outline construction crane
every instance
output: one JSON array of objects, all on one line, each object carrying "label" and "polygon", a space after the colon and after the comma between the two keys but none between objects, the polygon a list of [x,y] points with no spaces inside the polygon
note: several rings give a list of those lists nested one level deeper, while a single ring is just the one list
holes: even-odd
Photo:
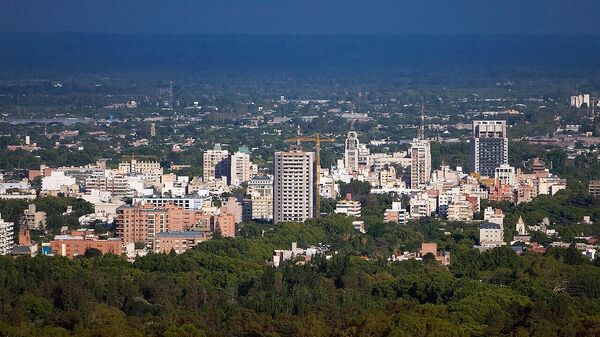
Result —
[{"label": "construction crane", "polygon": [[316,158],[315,157],[316,165],[316,177],[314,185],[315,201],[316,205],[315,206],[316,217],[320,217],[320,195],[319,191],[320,181],[320,171],[321,167],[320,158],[320,146],[322,142],[335,142],[335,139],[327,138],[321,138],[321,135],[317,133],[311,136],[300,136],[284,140],[287,143],[296,143],[300,144],[302,142],[314,142],[315,146]]}]

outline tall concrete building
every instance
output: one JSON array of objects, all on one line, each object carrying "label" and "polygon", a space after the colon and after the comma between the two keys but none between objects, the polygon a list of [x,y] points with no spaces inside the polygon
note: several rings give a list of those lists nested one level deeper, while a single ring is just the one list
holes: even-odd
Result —
[{"label": "tall concrete building", "polygon": [[274,166],[274,207],[273,211],[274,223],[278,223],[288,221],[302,222],[315,216],[315,152],[303,152],[298,145],[288,151],[275,153]]},{"label": "tall concrete building", "polygon": [[213,150],[208,150],[204,152],[203,163],[203,181],[209,181],[222,178],[223,177],[229,177],[230,173],[230,167],[229,152],[226,150],[222,150],[220,144],[216,144]]},{"label": "tall concrete building", "polygon": [[266,176],[255,176],[248,183],[247,193],[251,196],[252,219],[265,220],[269,221],[273,219],[273,181],[272,177]]},{"label": "tall concrete building", "polygon": [[410,146],[411,166],[411,189],[418,189],[426,186],[430,180],[431,174],[431,154],[430,145],[427,140],[419,139],[414,139]]},{"label": "tall concrete building", "polygon": [[251,180],[252,164],[250,158],[249,150],[245,147],[241,147],[238,151],[231,155],[230,160],[230,184],[234,186],[240,186],[244,182]]},{"label": "tall concrete building", "polygon": [[358,170],[359,146],[359,140],[356,131],[351,131],[347,133],[347,138],[345,142],[345,150],[344,163],[346,168],[349,172],[353,172]]},{"label": "tall concrete building", "polygon": [[7,222],[2,219],[0,214],[0,255],[6,255],[11,253],[14,245],[14,223],[10,222]]},{"label": "tall concrete building", "polygon": [[494,120],[486,120],[484,121],[473,121],[472,135],[471,140],[471,168],[473,172],[480,173],[482,176],[493,177],[497,168],[504,164],[508,164],[508,142],[506,121]]},{"label": "tall concrete building", "polygon": [[358,171],[360,167],[368,166],[369,151],[365,144],[360,144],[358,137],[357,132],[353,131],[349,131],[347,135],[345,145],[344,164],[348,172],[354,172]]}]

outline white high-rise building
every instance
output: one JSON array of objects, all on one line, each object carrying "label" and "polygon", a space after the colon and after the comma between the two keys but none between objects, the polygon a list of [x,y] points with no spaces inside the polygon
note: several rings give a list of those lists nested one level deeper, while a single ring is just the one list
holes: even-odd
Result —
[{"label": "white high-rise building", "polygon": [[422,188],[426,186],[430,180],[431,174],[431,154],[429,141],[425,140],[414,139],[411,145],[410,151],[411,159],[411,188],[414,189]]},{"label": "white high-rise building", "polygon": [[345,150],[344,163],[346,168],[348,172],[354,172],[358,170],[359,146],[359,140],[356,131],[351,131],[347,133],[347,138],[345,142]]},{"label": "white high-rise building", "polygon": [[0,255],[5,255],[11,253],[14,245],[14,223],[10,222],[6,222],[2,219],[0,214]]},{"label": "white high-rise building", "polygon": [[273,213],[274,219],[274,223],[289,221],[302,222],[315,216],[315,194],[314,189],[315,169],[315,152],[303,152],[298,146],[288,151],[275,153],[274,166],[274,208]]},{"label": "white high-rise building", "polygon": [[365,144],[360,144],[358,137],[357,132],[353,131],[349,131],[346,138],[345,145],[344,164],[347,171],[351,173],[359,171],[360,167],[365,167],[369,165],[369,156],[370,152]]},{"label": "white high-rise building", "polygon": [[471,167],[473,172],[480,173],[482,176],[493,177],[495,173],[495,169],[503,164],[508,164],[508,142],[506,121],[496,120],[483,120],[481,121],[473,121],[471,144]]},{"label": "white high-rise building", "polygon": [[252,164],[250,160],[250,155],[248,152],[247,148],[240,148],[240,150],[231,155],[230,160],[230,180],[231,178],[230,184],[233,186],[240,186],[243,182],[247,182],[251,179],[252,169]]},{"label": "white high-rise building", "polygon": [[230,176],[230,167],[229,154],[228,150],[222,150],[220,144],[216,144],[213,150],[208,150],[204,152],[203,161],[203,179],[205,182],[210,181],[224,177]]}]

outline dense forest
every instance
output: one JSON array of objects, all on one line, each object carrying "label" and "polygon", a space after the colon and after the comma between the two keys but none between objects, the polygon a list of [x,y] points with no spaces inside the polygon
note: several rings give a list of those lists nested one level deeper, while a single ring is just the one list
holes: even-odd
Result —
[{"label": "dense forest", "polygon": [[[101,257],[91,254],[78,260],[46,256],[12,258],[0,257],[0,336],[375,336],[600,336],[600,260],[588,261],[575,248],[553,249],[544,255],[528,253],[518,257],[508,246],[481,253],[471,249],[477,237],[474,229],[458,224],[444,224],[430,219],[400,227],[394,224],[373,224],[366,234],[356,233],[347,217],[332,215],[302,224],[286,223],[264,232],[259,224],[245,224],[241,229],[242,237],[210,240],[183,254],[152,254],[130,263],[120,256],[109,255]],[[302,246],[323,243],[331,245],[330,260],[320,254],[304,265],[290,261],[277,268],[270,268],[267,263],[274,249],[288,248],[294,240]],[[416,249],[421,241],[436,240],[440,248],[450,251],[452,260],[449,268],[437,264],[436,260],[388,262],[387,257],[391,251]],[[565,203],[577,197],[566,195]]]}]

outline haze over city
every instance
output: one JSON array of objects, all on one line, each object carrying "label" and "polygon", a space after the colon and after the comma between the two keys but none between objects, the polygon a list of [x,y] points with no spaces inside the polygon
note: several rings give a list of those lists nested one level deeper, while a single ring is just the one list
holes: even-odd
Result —
[{"label": "haze over city", "polygon": [[535,0],[525,1],[360,0],[77,1],[0,1],[0,336],[167,336],[434,336],[600,336],[600,27],[596,19],[600,4],[594,1]]}]

